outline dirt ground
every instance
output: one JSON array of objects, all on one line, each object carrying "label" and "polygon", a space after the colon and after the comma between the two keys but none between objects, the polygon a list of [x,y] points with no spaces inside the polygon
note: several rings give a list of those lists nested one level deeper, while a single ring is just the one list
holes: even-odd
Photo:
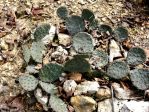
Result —
[{"label": "dirt ground", "polygon": [[6,100],[7,102],[10,97],[14,97],[18,95],[23,92],[16,82],[17,77],[22,74],[22,67],[24,63],[20,46],[24,41],[29,34],[33,31],[37,24],[46,23],[56,24],[58,27],[62,21],[57,17],[56,12],[57,8],[61,6],[66,6],[69,10],[71,14],[77,14],[77,15],[81,14],[81,10],[86,8],[93,11],[100,24],[106,24],[111,26],[115,28],[119,26],[123,26],[127,28],[129,33],[129,37],[133,46],[139,46],[145,49],[149,49],[149,17],[143,11],[143,6],[136,5],[127,1],[123,0],[0,0],[0,57],[0,104],[3,104]]}]

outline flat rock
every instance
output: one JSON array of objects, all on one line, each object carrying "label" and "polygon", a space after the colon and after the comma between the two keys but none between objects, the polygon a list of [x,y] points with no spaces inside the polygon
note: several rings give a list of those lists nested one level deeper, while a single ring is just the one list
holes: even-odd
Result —
[{"label": "flat rock", "polygon": [[121,87],[121,85],[117,83],[112,83],[112,86],[114,91],[115,97],[119,99],[124,99],[122,100],[127,99],[137,99],[137,96],[135,96],[134,91],[130,90],[129,88],[125,88]]},{"label": "flat rock", "polygon": [[114,61],[112,60],[116,57],[121,57],[122,56],[120,52],[121,52],[119,47],[115,40],[113,38],[110,42],[110,43],[109,47],[110,51],[109,61],[112,62]]},{"label": "flat rock", "polygon": [[77,85],[76,89],[74,93],[74,95],[79,95],[87,93],[92,94],[96,93],[99,89],[100,85],[99,86],[98,82],[94,81],[83,81],[85,82],[81,82],[81,84]]},{"label": "flat rock", "polygon": [[98,111],[96,112],[112,112],[113,109],[114,111],[115,112],[149,112],[149,102],[144,101],[140,101],[130,100],[131,101],[125,100],[120,100],[114,99],[113,102],[113,107],[115,108],[112,108],[112,101],[111,99],[107,99],[101,102],[98,102]]},{"label": "flat rock", "polygon": [[102,100],[106,99],[111,98],[111,93],[110,88],[106,87],[102,87],[101,89],[100,87],[96,94],[97,99]]},{"label": "flat rock", "polygon": [[68,35],[60,33],[58,34],[59,44],[66,46],[70,45],[72,41],[72,38]]},{"label": "flat rock", "polygon": [[70,101],[75,110],[75,112],[93,112],[96,108],[96,104],[97,104],[95,100],[92,98],[87,96],[79,95],[81,96],[77,96],[71,97],[71,101]]}]

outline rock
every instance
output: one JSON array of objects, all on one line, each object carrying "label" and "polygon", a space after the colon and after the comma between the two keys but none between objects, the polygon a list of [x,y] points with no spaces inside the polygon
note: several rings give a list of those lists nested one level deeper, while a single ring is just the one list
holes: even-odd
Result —
[{"label": "rock", "polygon": [[42,94],[42,90],[38,88],[37,88],[35,92],[34,93],[35,96],[38,102],[41,103],[45,111],[48,111],[48,105],[47,107],[48,100],[48,96],[43,96]]},{"label": "rock", "polygon": [[4,93],[9,91],[10,89],[7,85],[5,86],[2,84],[0,84],[0,94]]},{"label": "rock", "polygon": [[81,82],[81,84],[77,85],[76,89],[74,93],[74,95],[79,95],[87,93],[92,94],[96,93],[99,89],[100,85],[99,86],[98,82],[94,81],[83,81],[85,82]]},{"label": "rock", "polygon": [[112,108],[112,101],[111,99],[107,99],[101,102],[98,102],[98,111],[96,112],[114,112],[112,111],[117,112],[148,112],[149,110],[148,111],[149,107],[149,102],[142,101],[138,101],[130,100],[131,101],[125,100],[120,100],[114,99],[113,102],[113,107],[115,108]]},{"label": "rock", "polygon": [[73,92],[74,92],[77,85],[75,81],[73,80],[66,80],[63,85],[63,88],[66,93]]},{"label": "rock", "polygon": [[110,88],[106,87],[102,88],[99,88],[99,89],[96,94],[96,96],[99,100],[103,100],[106,99],[111,98],[111,93]]},{"label": "rock", "polygon": [[[112,108],[111,101],[110,99],[107,99],[101,102],[98,102],[98,108],[97,112],[112,112]],[[117,112],[119,111],[115,111],[113,112]]]},{"label": "rock", "polygon": [[59,44],[66,46],[70,45],[72,40],[70,36],[65,34],[60,33],[58,34]]},{"label": "rock", "polygon": [[113,38],[110,42],[109,48],[110,46],[109,50],[110,48],[110,52],[109,61],[112,62],[114,61],[112,60],[116,57],[122,57],[120,49],[118,45],[114,39]]},{"label": "rock", "polygon": [[115,100],[114,103],[114,112],[125,112],[127,109],[127,112],[149,112],[149,102],[143,101],[138,101],[130,100],[132,101],[124,100]]},{"label": "rock", "polygon": [[71,97],[71,101],[70,101],[75,110],[75,112],[93,112],[96,108],[96,104],[97,104],[95,100],[93,98],[86,96],[80,95],[82,96],[77,96]]},{"label": "rock", "polygon": [[35,65],[28,65],[26,68],[26,72],[29,73],[33,73],[34,74],[39,72],[36,68],[35,70]]},{"label": "rock", "polygon": [[54,58],[54,60],[60,62],[61,63],[65,62],[65,61],[67,58],[68,54],[67,50],[65,50],[62,46],[58,46],[56,50],[56,51],[51,54],[51,58]]},{"label": "rock", "polygon": [[71,73],[69,79],[73,80],[77,82],[80,82],[82,77],[82,75],[83,74],[79,73],[73,72],[75,73]]},{"label": "rock", "polygon": [[135,97],[134,92],[131,90],[130,89],[121,87],[121,85],[117,83],[112,83],[112,85],[114,92],[116,98],[121,99],[135,99],[138,97]]}]

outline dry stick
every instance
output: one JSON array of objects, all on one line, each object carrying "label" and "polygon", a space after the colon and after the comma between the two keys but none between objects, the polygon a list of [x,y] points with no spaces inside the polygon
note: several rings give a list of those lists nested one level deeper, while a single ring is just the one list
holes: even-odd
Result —
[{"label": "dry stick", "polygon": [[112,99],[111,103],[112,107],[112,112],[114,112],[114,99],[113,88],[111,84],[111,95]]}]

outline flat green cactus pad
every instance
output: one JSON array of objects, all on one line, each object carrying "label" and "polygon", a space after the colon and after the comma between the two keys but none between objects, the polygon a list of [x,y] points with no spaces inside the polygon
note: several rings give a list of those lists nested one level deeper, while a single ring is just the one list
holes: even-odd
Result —
[{"label": "flat green cactus pad", "polygon": [[95,17],[92,11],[91,11],[87,9],[83,9],[82,14],[82,18],[87,21],[92,22],[95,18]]},{"label": "flat green cactus pad", "polygon": [[149,88],[149,70],[147,69],[134,69],[136,70],[132,70],[130,73],[130,78],[134,86],[141,90],[145,90]]},{"label": "flat green cactus pad", "polygon": [[108,76],[116,79],[120,79],[126,77],[129,73],[129,69],[128,65],[124,62],[120,61],[115,61],[110,65],[109,66],[107,69],[107,74]]},{"label": "flat green cactus pad", "polygon": [[23,89],[27,90],[25,91],[30,91],[34,90],[37,86],[38,85],[38,81],[34,76],[30,75],[24,75],[19,77],[19,82]]},{"label": "flat green cactus pad", "polygon": [[83,20],[80,16],[74,16],[76,15],[72,16],[71,16],[66,19],[66,27],[68,31],[71,35],[75,35],[76,33],[81,32],[85,30],[85,24]]},{"label": "flat green cactus pad", "polygon": [[63,71],[63,67],[62,66],[58,64],[51,63],[46,65],[39,71],[39,76],[42,81],[47,82],[52,82],[58,79],[61,75]]},{"label": "flat green cactus pad", "polygon": [[82,73],[91,71],[90,70],[90,64],[87,62],[89,61],[87,61],[83,58],[76,58],[78,57],[74,58],[66,62],[64,66],[64,71],[73,72],[81,72]]},{"label": "flat green cactus pad", "polygon": [[132,66],[137,65],[144,63],[145,62],[147,57],[145,52],[142,48],[136,47],[132,48],[131,48],[128,53],[127,56],[126,60],[129,65],[134,65]]},{"label": "flat green cactus pad", "polygon": [[112,34],[112,29],[109,25],[101,24],[103,25],[99,25],[98,28],[99,32],[104,32],[105,33],[110,32],[108,33]]},{"label": "flat green cactus pad", "polygon": [[62,19],[66,19],[68,16],[68,11],[66,7],[62,6],[58,8],[57,11],[57,15]]},{"label": "flat green cactus pad", "polygon": [[114,32],[115,36],[114,36],[118,41],[123,42],[123,41],[128,39],[128,31],[123,27],[118,27],[118,28],[114,30]]},{"label": "flat green cactus pad", "polygon": [[35,31],[33,35],[35,40],[38,41],[39,41],[47,35],[49,34],[49,32],[50,28],[51,28],[49,24],[44,24],[39,26],[38,26]]},{"label": "flat green cactus pad", "polygon": [[73,46],[75,50],[79,53],[92,53],[93,49],[94,49],[92,37],[91,35],[85,32],[81,32],[77,33],[75,36],[74,34],[73,41]]}]

